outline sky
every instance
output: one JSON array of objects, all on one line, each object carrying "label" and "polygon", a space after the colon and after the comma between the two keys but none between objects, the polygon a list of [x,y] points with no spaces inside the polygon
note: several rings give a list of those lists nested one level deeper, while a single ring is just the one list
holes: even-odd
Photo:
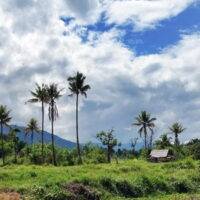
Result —
[{"label": "sky", "polygon": [[[131,125],[140,111],[145,110],[150,113],[152,117],[156,117],[155,137],[158,138],[161,134],[169,132],[169,126],[175,122],[181,122],[186,129],[180,138],[182,142],[187,141],[192,138],[200,137],[200,0],[48,0],[44,1],[36,0],[5,0],[0,2],[0,104],[5,105],[11,110],[13,124],[25,126],[31,117],[37,118],[40,124],[41,114],[40,104],[24,104],[31,97],[30,90],[34,90],[36,83],[57,83],[60,88],[64,88],[63,95],[57,102],[59,113],[59,118],[55,123],[55,130],[56,134],[68,140],[75,141],[75,99],[68,96],[69,92],[68,88],[67,77],[73,75],[78,70],[87,76],[86,81],[91,87],[87,98],[81,97],[79,106],[80,120],[80,142],[96,141],[95,137],[97,132],[114,128],[117,138],[123,143],[129,143],[131,138],[138,137],[137,128]],[[45,126],[48,132],[51,126],[47,116],[48,105],[46,108],[46,114]]]}]

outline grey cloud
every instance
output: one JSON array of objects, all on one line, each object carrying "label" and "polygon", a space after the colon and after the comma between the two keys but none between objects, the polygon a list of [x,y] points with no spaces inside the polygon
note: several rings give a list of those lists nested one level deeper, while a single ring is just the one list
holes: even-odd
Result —
[{"label": "grey cloud", "polygon": [[155,63],[153,64],[152,64],[148,66],[144,69],[144,73],[147,74],[152,74],[158,71],[162,68],[162,65],[159,63]]}]

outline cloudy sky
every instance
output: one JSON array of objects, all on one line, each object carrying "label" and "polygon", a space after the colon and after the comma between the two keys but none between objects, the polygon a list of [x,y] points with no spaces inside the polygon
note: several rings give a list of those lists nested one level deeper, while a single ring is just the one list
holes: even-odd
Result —
[{"label": "cloudy sky", "polygon": [[[63,97],[57,102],[60,116],[55,126],[56,132],[59,136],[75,141],[75,104],[74,99],[67,96],[67,77],[74,74],[78,70],[84,73],[87,77],[87,82],[92,86],[87,99],[82,99],[80,103],[80,136],[81,142],[94,141],[96,133],[101,130],[115,128],[117,137],[124,143],[128,143],[130,139],[137,136],[137,128],[130,125],[141,110],[148,110],[156,120],[156,136],[168,131],[169,125],[176,121],[182,122],[187,129],[182,136],[182,141],[200,136],[200,0],[44,0],[2,0],[0,4],[0,104],[6,104],[12,111],[12,124],[25,125],[31,116],[40,119],[40,105],[25,105],[25,101],[30,97],[30,90],[34,89],[36,83],[58,83],[60,88],[66,88],[63,92]],[[49,122],[46,118],[46,127],[49,131]]]}]

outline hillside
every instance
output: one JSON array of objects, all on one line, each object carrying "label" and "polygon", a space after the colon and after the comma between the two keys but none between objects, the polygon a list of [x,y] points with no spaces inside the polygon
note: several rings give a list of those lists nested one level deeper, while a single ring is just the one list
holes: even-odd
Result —
[{"label": "hillside", "polygon": [[[64,139],[60,137],[55,134],[55,142],[56,146],[64,148],[73,148],[77,145],[75,143]],[[15,128],[16,128],[20,130],[20,131],[17,135],[21,141],[24,141],[25,139],[24,134],[25,136],[25,131],[24,133],[25,128],[20,126],[13,125],[10,127]],[[45,131],[44,134],[44,141],[46,144],[51,143],[51,135],[50,133]],[[35,132],[34,133],[34,142],[35,144],[41,142],[41,135],[39,133]],[[31,138],[30,133],[27,137],[27,141],[30,145],[31,141]],[[8,134],[9,130],[8,128],[4,127],[4,134]]]},{"label": "hillside", "polygon": [[[32,195],[36,199],[44,199],[67,200],[66,195],[82,195],[83,199],[100,200],[116,200],[133,199],[135,198],[139,200],[144,199],[154,200],[158,199],[167,200],[177,200],[181,199],[188,200],[193,199],[197,200],[200,199],[199,193],[200,175],[199,170],[200,162],[187,159],[186,160],[169,163],[159,163],[155,164],[140,160],[130,160],[124,161],[120,160],[118,164],[114,163],[110,164],[88,165],[66,167],[40,166],[35,166],[31,165],[27,166],[6,166],[0,169],[0,190],[13,190],[30,197]],[[83,195],[89,195],[87,198]],[[72,197],[68,199],[73,199]]]}]

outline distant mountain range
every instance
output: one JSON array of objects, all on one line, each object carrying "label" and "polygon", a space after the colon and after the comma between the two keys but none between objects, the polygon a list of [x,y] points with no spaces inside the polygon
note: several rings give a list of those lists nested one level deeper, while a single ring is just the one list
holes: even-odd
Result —
[{"label": "distant mountain range", "polygon": [[[76,143],[66,140],[56,135],[54,135],[55,143],[56,146],[64,148],[72,148],[76,147]],[[25,131],[24,133],[25,128],[19,126],[13,125],[10,127],[19,129],[20,131],[21,132],[17,133],[18,138],[22,141],[25,141]],[[44,134],[44,141],[46,144],[51,143],[51,133],[45,131]],[[34,143],[37,143],[41,142],[41,134],[36,132],[34,132]],[[30,145],[31,142],[31,134],[27,135],[27,141]],[[9,129],[8,127],[4,127],[4,133],[5,135],[9,133]]]},{"label": "distant mountain range", "polygon": [[[76,143],[72,142],[68,140],[66,140],[56,135],[54,135],[55,143],[56,146],[63,148],[68,148],[70,149],[76,147]],[[18,138],[22,141],[25,141],[25,131],[24,133],[25,127],[13,125],[11,125],[12,128],[16,128],[20,130],[19,134],[18,132],[17,134]],[[51,133],[44,131],[44,141],[46,144],[51,143]],[[34,144],[39,143],[41,143],[41,134],[36,132],[34,132],[34,141],[33,139]],[[131,149],[131,144],[127,143],[125,143],[121,145],[120,149]],[[142,148],[143,147],[143,143],[139,142],[138,143],[136,146],[136,150],[138,150]],[[3,131],[6,136],[9,132],[9,128],[5,127],[4,127]],[[31,141],[31,134],[27,135],[27,141],[30,145]],[[98,146],[102,146],[102,144],[98,143],[92,143],[95,144]],[[82,145],[84,145],[83,143]]]}]

